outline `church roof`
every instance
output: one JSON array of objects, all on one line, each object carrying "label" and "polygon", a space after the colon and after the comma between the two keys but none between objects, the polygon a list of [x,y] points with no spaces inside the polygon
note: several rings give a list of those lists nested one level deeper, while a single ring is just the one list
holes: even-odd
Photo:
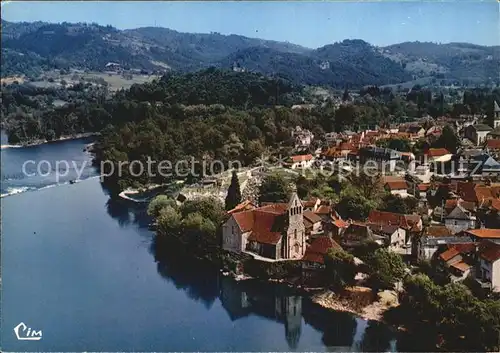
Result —
[{"label": "church roof", "polygon": [[[234,219],[242,232],[250,232],[248,240],[266,244],[276,244],[280,241],[284,229],[287,212],[289,207],[289,203],[273,203],[267,205],[252,209],[234,213],[231,215]],[[296,196],[296,194],[293,194],[290,203],[295,198],[300,202]]]}]

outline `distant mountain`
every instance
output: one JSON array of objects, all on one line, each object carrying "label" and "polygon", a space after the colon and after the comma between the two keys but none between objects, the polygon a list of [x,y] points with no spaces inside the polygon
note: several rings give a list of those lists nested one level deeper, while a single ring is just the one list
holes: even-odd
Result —
[{"label": "distant mountain", "polygon": [[13,23],[2,20],[2,77],[23,74],[34,78],[44,70],[73,68],[103,71],[109,62],[120,64],[125,69],[142,69],[150,71],[195,71],[213,66],[284,76],[296,83],[340,87],[348,86],[354,88],[371,84],[381,85],[398,83],[429,76],[459,80],[481,81],[498,79],[499,47],[486,47],[468,44],[403,43],[382,48],[375,47],[361,40],[346,40],[340,43],[330,44],[314,50],[290,43],[250,38],[238,35],[222,35],[218,33],[202,34],[183,33],[163,28],[147,27],[121,31],[113,27],[82,23],[72,24],[68,23],[52,24],[42,22],[26,23]]},{"label": "distant mountain", "polygon": [[[326,46],[306,54],[286,53],[267,48],[255,47],[235,52],[219,63],[219,67],[227,67],[234,63],[242,68],[267,74],[279,74],[295,82],[311,85],[325,85],[342,88],[346,86],[355,87],[366,85],[381,85],[411,80],[411,75],[404,71],[400,65],[382,56],[367,43],[362,41],[345,42]],[[348,48],[348,53],[343,51],[343,49]]]},{"label": "distant mountain", "polygon": [[425,42],[406,42],[389,46],[380,49],[381,54],[390,59],[401,63],[405,68],[405,70],[419,77],[430,76],[436,76],[451,79],[465,81],[463,80],[476,81],[499,80],[500,76],[500,46],[483,46],[466,43],[458,43],[440,44]]}]

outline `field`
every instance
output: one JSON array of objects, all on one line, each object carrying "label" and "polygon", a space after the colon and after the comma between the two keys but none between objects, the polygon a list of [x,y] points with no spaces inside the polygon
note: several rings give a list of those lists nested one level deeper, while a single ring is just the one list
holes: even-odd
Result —
[{"label": "field", "polygon": [[[77,70],[72,70],[72,72],[68,74],[61,74],[57,71],[46,72],[43,77],[35,81],[29,81],[30,84],[36,87],[45,88],[62,86],[61,82],[64,81],[69,85],[78,83],[82,81],[97,84],[102,84],[106,82],[110,91],[116,91],[122,89],[128,89],[134,84],[142,84],[151,81],[159,76],[154,75],[128,74],[124,75],[114,72],[84,72]],[[24,78],[18,77],[10,77],[2,79],[2,83],[5,82],[9,84],[17,80],[21,84]]]},{"label": "field", "polygon": [[[126,78],[120,74],[114,73],[94,73],[90,73],[81,75],[84,81],[92,82],[100,79],[104,79],[108,84],[111,91],[115,91],[121,89],[126,89],[130,88],[134,84],[141,84],[149,82],[158,77],[153,75],[145,75],[133,74],[131,79]],[[68,75],[69,80],[73,75]]]}]

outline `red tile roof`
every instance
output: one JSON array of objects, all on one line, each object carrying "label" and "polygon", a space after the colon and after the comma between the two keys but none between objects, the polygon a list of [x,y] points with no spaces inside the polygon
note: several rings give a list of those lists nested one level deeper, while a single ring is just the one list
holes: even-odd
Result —
[{"label": "red tile roof", "polygon": [[462,261],[460,261],[449,265],[457,269],[462,272],[464,272],[471,268],[472,266]]},{"label": "red tile roof", "polygon": [[316,223],[321,222],[322,218],[313,212],[311,211],[304,211],[303,213],[303,217],[312,223]]},{"label": "red tile roof", "polygon": [[381,224],[386,224],[397,225],[404,229],[410,229],[411,227],[407,219],[404,214],[372,210],[368,216],[368,222],[372,223]]},{"label": "red tile roof", "polygon": [[332,212],[330,206],[325,205],[321,205],[317,210],[315,213],[317,214],[326,215],[330,214]]},{"label": "red tile roof", "polygon": [[469,253],[475,251],[477,243],[465,242],[467,243],[449,244],[448,247],[449,249],[454,248],[460,252],[461,253]]},{"label": "red tile roof", "polygon": [[452,235],[452,233],[448,228],[443,225],[430,225],[432,226],[428,226],[425,230],[425,235],[431,237],[447,237]]},{"label": "red tile roof", "polygon": [[440,157],[449,154],[451,154],[447,149],[443,148],[430,148],[425,154],[431,157]]},{"label": "red tile roof", "polygon": [[253,227],[250,234],[248,238],[249,241],[256,241],[260,243],[269,244],[277,244],[282,236],[279,225],[279,215],[272,213],[260,211],[253,211],[254,215],[254,222]]},{"label": "red tile roof", "polygon": [[484,259],[490,262],[494,262],[500,259],[500,245],[490,241],[482,241],[479,247],[479,256]]},{"label": "red tile roof", "polygon": [[271,204],[255,209],[234,213],[232,215],[242,232],[251,232],[249,236],[249,240],[267,244],[276,244],[281,238],[281,234],[279,225],[283,223],[281,217],[286,212],[288,205],[285,203],[277,203],[275,204]]},{"label": "red tile roof", "polygon": [[485,146],[489,149],[496,150],[496,149],[500,149],[500,140],[496,139],[488,139]]},{"label": "red tile roof", "polygon": [[460,252],[455,248],[450,248],[439,255],[440,259],[441,259],[446,262],[450,260],[454,257],[460,254]]},{"label": "red tile roof", "polygon": [[449,244],[447,250],[443,252],[440,256],[441,259],[446,262],[450,260],[454,257],[460,254],[465,254],[473,252],[476,248],[476,244],[474,243],[464,243],[462,244]]},{"label": "red tile roof", "polygon": [[481,238],[487,239],[489,238],[500,239],[500,229],[495,229],[483,228],[481,229],[472,229],[465,231],[467,233],[476,237]]},{"label": "red tile roof", "polygon": [[405,181],[389,181],[391,182],[386,182],[385,186],[387,186],[389,190],[404,190],[408,189],[408,183]]},{"label": "red tile roof", "polygon": [[313,156],[310,154],[306,154],[308,155],[299,155],[291,156],[291,158],[292,162],[296,163],[297,162],[305,161],[309,161],[313,159]]},{"label": "red tile roof", "polygon": [[341,246],[329,237],[322,236],[315,239],[312,243],[306,250],[304,255],[303,260],[307,261],[320,263],[323,264],[324,262],[324,257],[330,248],[342,249]]},{"label": "red tile roof", "polygon": [[500,200],[498,199],[492,199],[490,204],[490,208],[491,208],[497,211],[500,211]]},{"label": "red tile roof", "polygon": [[431,186],[431,184],[418,184],[418,187],[419,191],[423,192],[427,192],[428,190]]},{"label": "red tile roof", "polygon": [[349,225],[349,223],[341,219],[337,219],[333,221],[332,224],[339,228],[347,228]]},{"label": "red tile roof", "polygon": [[247,210],[253,209],[256,207],[251,201],[247,200],[244,201],[231,210],[227,211],[228,214],[231,214]]},{"label": "red tile roof", "polygon": [[356,149],[354,145],[355,144],[349,143],[341,143],[339,147],[340,150],[343,151],[354,150]]},{"label": "red tile roof", "polygon": [[319,199],[314,197],[309,200],[304,201],[303,199],[302,201],[303,207],[308,208],[313,207],[315,206],[317,201]]},{"label": "red tile roof", "polygon": [[239,227],[242,232],[247,232],[251,230],[253,226],[254,222],[254,218],[252,209],[249,211],[245,211],[236,213],[231,216],[234,217],[234,218]]}]

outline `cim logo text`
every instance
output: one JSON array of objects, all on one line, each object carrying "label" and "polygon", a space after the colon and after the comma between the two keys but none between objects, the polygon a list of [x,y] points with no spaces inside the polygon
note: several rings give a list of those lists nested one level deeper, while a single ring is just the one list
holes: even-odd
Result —
[{"label": "cim logo text", "polygon": [[40,330],[37,331],[32,329],[22,322],[21,323],[17,325],[14,329],[15,334],[18,340],[41,340],[42,336],[42,331]]}]

